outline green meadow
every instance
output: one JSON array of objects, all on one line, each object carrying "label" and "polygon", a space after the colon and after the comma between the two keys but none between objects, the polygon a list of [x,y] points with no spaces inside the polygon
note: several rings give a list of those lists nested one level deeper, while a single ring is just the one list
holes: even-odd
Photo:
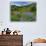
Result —
[{"label": "green meadow", "polygon": [[10,17],[11,21],[36,21],[36,3],[32,3],[32,4],[22,6],[10,5],[10,9],[11,7],[10,11],[11,13],[10,14],[11,16]]}]

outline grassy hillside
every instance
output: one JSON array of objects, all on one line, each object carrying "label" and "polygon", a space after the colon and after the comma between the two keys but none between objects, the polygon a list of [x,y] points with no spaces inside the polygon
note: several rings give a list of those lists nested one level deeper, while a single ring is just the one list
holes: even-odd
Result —
[{"label": "grassy hillside", "polygon": [[[25,6],[21,6],[11,5],[11,21],[35,21],[36,19],[36,3],[33,3]],[[28,16],[26,12],[31,12],[32,14],[29,13]],[[24,12],[25,12],[25,13],[24,14]]]}]

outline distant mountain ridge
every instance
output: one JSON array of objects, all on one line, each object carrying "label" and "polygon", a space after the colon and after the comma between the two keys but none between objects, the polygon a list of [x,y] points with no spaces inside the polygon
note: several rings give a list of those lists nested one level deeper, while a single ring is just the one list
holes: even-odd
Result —
[{"label": "distant mountain ridge", "polygon": [[33,11],[31,10],[36,11],[36,3],[32,3],[32,4],[21,6],[11,5],[11,9],[14,10],[21,11],[25,12],[23,11]]}]

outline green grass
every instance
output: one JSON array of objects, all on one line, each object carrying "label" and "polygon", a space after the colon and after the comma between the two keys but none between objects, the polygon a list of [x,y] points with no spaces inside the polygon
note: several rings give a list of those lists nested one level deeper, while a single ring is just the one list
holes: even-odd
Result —
[{"label": "green grass", "polygon": [[[16,15],[12,15],[11,18],[12,21],[31,21],[35,21],[35,15],[30,16],[23,14],[18,14]],[[22,19],[23,20],[21,20],[21,19]]]}]

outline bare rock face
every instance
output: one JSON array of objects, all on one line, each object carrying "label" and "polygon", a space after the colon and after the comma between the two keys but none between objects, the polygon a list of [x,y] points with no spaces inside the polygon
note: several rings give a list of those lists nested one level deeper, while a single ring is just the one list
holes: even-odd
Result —
[{"label": "bare rock face", "polygon": [[46,43],[46,39],[38,38],[36,39],[34,39],[33,42],[36,43]]}]

